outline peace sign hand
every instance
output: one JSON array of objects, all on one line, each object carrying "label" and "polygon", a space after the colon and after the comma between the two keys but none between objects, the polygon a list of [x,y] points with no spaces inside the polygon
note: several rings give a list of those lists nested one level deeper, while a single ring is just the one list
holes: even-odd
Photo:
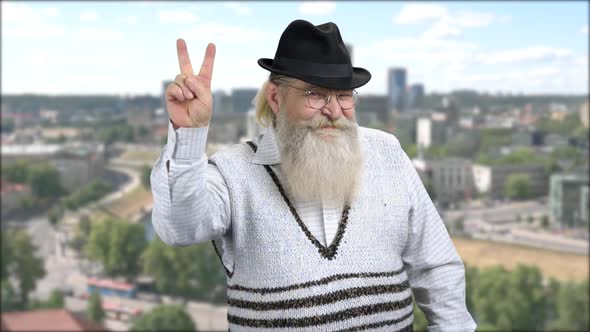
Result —
[{"label": "peace sign hand", "polygon": [[211,90],[211,82],[215,55],[216,51],[215,44],[209,43],[206,50],[204,60],[198,75],[194,75],[193,70],[188,53],[186,44],[183,39],[177,39],[177,51],[181,74],[177,75],[173,83],[168,85],[165,93],[167,110],[175,128],[180,127],[203,127],[208,126],[211,118],[213,100]]}]

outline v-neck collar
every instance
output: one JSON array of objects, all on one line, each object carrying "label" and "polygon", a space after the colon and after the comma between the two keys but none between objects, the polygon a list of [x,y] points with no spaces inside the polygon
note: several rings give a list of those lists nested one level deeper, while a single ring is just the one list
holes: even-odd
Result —
[{"label": "v-neck collar", "polygon": [[[259,149],[256,144],[251,141],[245,142],[255,151],[255,160],[258,155],[259,157],[257,162],[252,161],[254,163],[263,165],[272,179],[296,221],[308,239],[318,250],[321,256],[329,260],[334,259],[336,255],[347,225],[349,216],[350,206],[348,203],[344,205],[342,212],[341,218],[339,222],[336,234],[329,246],[324,246],[308,229],[299,216],[296,210],[288,198],[286,193],[277,176],[270,166],[272,164],[262,163],[274,160],[272,158],[268,153],[272,148],[269,138],[266,142],[266,153],[259,154],[261,148]],[[262,145],[264,141],[264,135],[260,141]]]}]

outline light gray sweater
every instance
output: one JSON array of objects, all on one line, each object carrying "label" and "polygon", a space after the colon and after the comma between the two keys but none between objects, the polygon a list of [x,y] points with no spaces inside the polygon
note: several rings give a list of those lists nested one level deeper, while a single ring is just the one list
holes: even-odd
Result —
[{"label": "light gray sweater", "polygon": [[[227,186],[230,198],[231,227],[214,238],[216,248],[222,257],[228,276],[228,319],[231,331],[285,330],[289,329],[319,331],[380,329],[387,331],[410,329],[412,324],[412,291],[429,321],[431,331],[474,331],[475,325],[465,306],[465,290],[463,265],[440,218],[411,163],[394,136],[375,130],[360,128],[360,137],[365,161],[361,193],[351,205],[343,210],[343,217],[332,243],[327,247],[315,239],[298,217],[270,166],[252,162],[257,159],[254,148],[261,140],[256,138],[251,145],[241,144],[212,156],[209,161],[216,165]],[[154,196],[154,227],[164,241],[191,230],[191,224],[196,224],[195,229],[205,229],[206,220],[192,221],[167,220],[165,211],[156,211],[158,197]]]}]

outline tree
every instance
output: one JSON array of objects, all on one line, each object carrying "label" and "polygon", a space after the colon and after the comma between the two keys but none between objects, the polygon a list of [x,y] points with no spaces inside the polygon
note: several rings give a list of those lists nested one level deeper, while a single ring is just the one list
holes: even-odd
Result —
[{"label": "tree", "polygon": [[546,296],[545,289],[542,284],[542,277],[538,268],[520,265],[513,271],[509,272],[502,267],[494,267],[481,270],[473,295],[473,307],[481,329],[485,326],[504,331],[511,330],[537,330],[542,329],[546,321],[546,311],[538,308],[546,308]]},{"label": "tree", "polygon": [[226,275],[221,264],[210,243],[203,243],[186,247],[172,247],[165,244],[157,237],[149,245],[142,255],[141,260],[144,273],[154,278],[156,289],[162,293],[221,303],[225,302],[226,288]]},{"label": "tree", "polygon": [[549,330],[571,330],[586,331],[590,330],[589,315],[589,301],[588,296],[590,279],[587,278],[586,280],[578,284],[570,282],[561,285],[558,292],[557,299],[557,319],[549,323]]},{"label": "tree", "polygon": [[46,309],[53,308],[57,309],[60,308],[64,308],[64,296],[62,291],[58,289],[54,289],[50,294],[49,298],[45,301],[39,301],[35,300],[32,304],[31,307],[37,309]]},{"label": "tree", "polygon": [[90,296],[88,301],[87,314],[88,318],[93,321],[101,324],[106,315],[102,306],[102,298],[98,292],[93,292]]},{"label": "tree", "polygon": [[141,182],[142,184],[146,190],[150,190],[151,186],[150,180],[151,174],[151,167],[147,165],[143,165],[141,171]]},{"label": "tree", "polygon": [[549,227],[549,217],[547,215],[543,215],[541,218],[541,226],[546,229],[547,228]]},{"label": "tree", "polygon": [[85,254],[91,259],[101,262],[105,273],[110,277],[123,276],[129,280],[137,276],[140,271],[139,257],[147,244],[143,224],[133,224],[129,221],[117,219],[108,218],[96,224],[92,227],[88,241],[85,247]]},{"label": "tree", "polygon": [[15,125],[14,120],[10,118],[3,118],[1,122],[0,132],[8,134],[13,132]]},{"label": "tree", "polygon": [[524,200],[530,197],[530,180],[527,174],[513,174],[509,176],[505,184],[504,189],[505,196],[510,199]]},{"label": "tree", "polygon": [[180,305],[161,305],[135,319],[130,330],[131,331],[197,331],[196,326],[192,319]]},{"label": "tree", "polygon": [[413,300],[413,309],[414,313],[413,330],[416,331],[427,331],[428,323],[424,313],[419,308]]},{"label": "tree", "polygon": [[54,226],[58,223],[59,219],[60,221],[64,214],[63,207],[62,209],[61,205],[58,205],[56,206],[55,206],[50,210],[48,214],[49,222]]},{"label": "tree", "polygon": [[[2,250],[3,268],[2,270],[3,284],[10,284],[3,289],[3,295],[11,296],[24,308],[28,307],[28,294],[35,289],[37,280],[43,278],[46,272],[42,258],[35,256],[36,249],[29,235],[26,231],[18,230],[4,230],[2,233]],[[18,295],[12,286],[10,278],[15,279],[18,286]],[[17,301],[16,296],[19,296]]]},{"label": "tree", "polygon": [[534,217],[531,215],[530,214],[527,218],[527,222],[530,224],[532,224],[534,221]]},{"label": "tree", "polygon": [[55,167],[48,164],[35,164],[30,167],[28,177],[28,182],[34,195],[39,198],[50,198],[62,195],[65,191],[61,184],[61,176]]},{"label": "tree", "polygon": [[23,160],[19,160],[12,163],[2,168],[2,177],[11,182],[16,183],[26,183],[27,181],[29,170],[29,163]]}]

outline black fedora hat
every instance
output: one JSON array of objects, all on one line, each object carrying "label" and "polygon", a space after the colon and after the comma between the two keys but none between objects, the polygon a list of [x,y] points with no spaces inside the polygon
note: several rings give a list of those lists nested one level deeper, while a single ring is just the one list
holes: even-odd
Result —
[{"label": "black fedora hat", "polygon": [[315,26],[306,20],[295,20],[289,24],[282,34],[276,51],[274,59],[262,58],[258,60],[258,64],[263,68],[271,72],[296,78],[311,84],[326,88],[337,89],[353,89],[365,85],[371,78],[370,72],[363,68],[353,67],[351,63],[350,57],[336,24],[330,22]]}]

